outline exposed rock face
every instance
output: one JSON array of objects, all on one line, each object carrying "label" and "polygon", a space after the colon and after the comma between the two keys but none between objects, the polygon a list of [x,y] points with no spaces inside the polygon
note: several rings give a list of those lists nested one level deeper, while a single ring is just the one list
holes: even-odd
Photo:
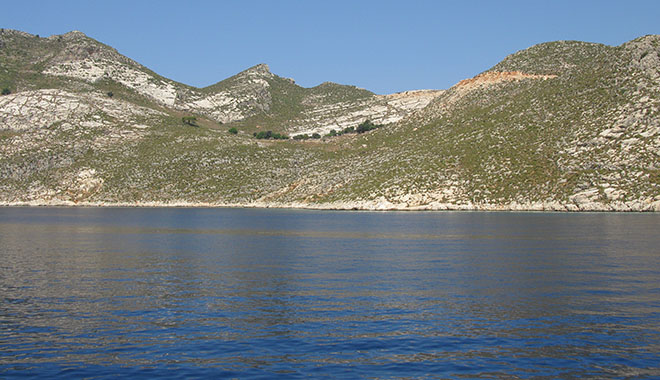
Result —
[{"label": "exposed rock face", "polygon": [[91,83],[104,79],[113,80],[139,93],[165,105],[173,106],[177,96],[177,90],[174,85],[163,80],[160,80],[142,71],[126,66],[118,65],[112,61],[97,59],[86,59],[82,60],[70,61],[59,63],[48,68],[43,71],[44,74],[68,77],[83,80]]},{"label": "exposed rock face", "polygon": [[50,126],[56,122],[60,122],[88,113],[91,108],[88,104],[81,102],[79,96],[63,91],[53,89],[51,90],[29,91],[0,97],[0,121],[5,129],[13,130],[17,131],[32,128],[41,128]]},{"label": "exposed rock face", "polygon": [[241,120],[252,115],[269,111],[272,103],[272,97],[269,89],[270,85],[268,80],[275,77],[269,70],[268,65],[260,64],[238,74],[227,88],[210,94],[191,94],[189,98],[181,107],[192,112],[199,112],[208,116],[217,121],[224,123]]},{"label": "exposed rock face", "polygon": [[472,90],[479,87],[483,87],[499,83],[511,81],[517,81],[526,79],[545,80],[554,78],[558,75],[547,75],[527,74],[519,71],[505,72],[491,71],[482,73],[472,78],[466,79],[459,82],[454,87],[464,91]]},{"label": "exposed rock face", "polygon": [[287,130],[296,134],[310,134],[314,133],[325,134],[334,129],[338,131],[348,127],[355,127],[365,120],[369,120],[377,124],[391,124],[400,120],[414,112],[422,109],[443,92],[442,90],[419,90],[417,91],[409,91],[388,95],[380,95],[354,101],[338,103],[315,107],[306,112],[301,120],[295,121],[288,126]]},{"label": "exposed rock face", "polygon": [[72,186],[67,190],[76,202],[87,198],[97,192],[100,191],[103,185],[103,179],[98,177],[95,169],[89,169],[87,168],[80,171],[73,182]]},{"label": "exposed rock face", "polygon": [[122,101],[108,98],[102,94],[77,94],[55,89],[48,89],[35,91],[27,91],[0,97],[0,122],[4,130],[20,131],[30,129],[48,128],[57,123],[70,125],[83,123],[90,118],[101,119],[100,112],[106,117],[114,119],[112,122],[108,121],[104,124],[110,125],[119,121],[125,121],[134,118],[143,118],[156,115],[163,115],[163,113]]}]

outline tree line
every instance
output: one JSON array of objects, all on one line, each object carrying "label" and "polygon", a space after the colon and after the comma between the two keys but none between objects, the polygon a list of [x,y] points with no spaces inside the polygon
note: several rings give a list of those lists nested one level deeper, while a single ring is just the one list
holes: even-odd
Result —
[{"label": "tree line", "polygon": [[[360,134],[382,127],[382,124],[375,124],[369,120],[366,120],[356,127],[347,127],[342,130],[330,130],[330,132],[322,136],[320,133],[306,134],[298,134],[291,137],[296,140],[320,139],[323,137],[331,137],[340,136],[346,134]],[[284,133],[269,131],[254,132],[253,137],[257,139],[263,139],[286,140],[292,138]],[[194,117],[184,117],[183,123],[196,126]],[[233,127],[227,131],[231,134],[237,134],[238,130]]]}]

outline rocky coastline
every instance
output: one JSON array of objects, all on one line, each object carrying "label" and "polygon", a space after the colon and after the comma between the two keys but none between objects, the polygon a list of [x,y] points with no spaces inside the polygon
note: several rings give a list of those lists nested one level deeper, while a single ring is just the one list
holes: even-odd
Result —
[{"label": "rocky coastline", "polygon": [[403,203],[392,203],[385,200],[371,201],[338,202],[318,203],[286,202],[215,203],[203,202],[172,201],[168,202],[149,201],[143,202],[79,202],[63,200],[32,200],[30,201],[16,201],[12,202],[0,201],[0,207],[85,207],[150,208],[261,208],[324,210],[366,211],[498,211],[543,212],[660,212],[660,201],[634,202],[623,202],[603,204],[594,202],[581,204],[573,203],[569,204],[556,202],[513,203],[503,204],[484,204],[466,203],[458,204],[434,202],[422,205],[410,205]]}]

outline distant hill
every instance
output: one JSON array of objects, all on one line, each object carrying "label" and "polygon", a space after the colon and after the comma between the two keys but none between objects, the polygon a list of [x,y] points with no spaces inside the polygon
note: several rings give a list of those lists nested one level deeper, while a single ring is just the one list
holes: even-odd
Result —
[{"label": "distant hill", "polygon": [[[312,88],[299,87],[293,80],[272,74],[266,64],[257,65],[206,88],[197,88],[169,80],[78,31],[44,38],[4,28],[0,33],[0,161],[0,204],[161,205],[166,204],[379,209],[479,209],[660,211],[660,36],[645,36],[616,47],[573,41],[547,42],[513,54],[495,66],[446,90],[425,90],[378,96],[364,89],[327,82]],[[267,131],[292,139],[255,139],[254,134]],[[376,129],[363,133],[349,133],[368,119]]]}]

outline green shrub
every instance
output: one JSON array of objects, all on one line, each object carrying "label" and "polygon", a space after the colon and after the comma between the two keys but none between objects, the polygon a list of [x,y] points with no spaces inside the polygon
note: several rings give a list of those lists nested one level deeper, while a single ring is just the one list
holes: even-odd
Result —
[{"label": "green shrub", "polygon": [[11,90],[9,88],[5,87],[4,89],[3,87],[1,94],[3,95],[7,95],[11,94]]},{"label": "green shrub", "polygon": [[188,125],[197,127],[196,121],[197,121],[196,117],[192,116],[185,116],[181,118],[183,123]]},{"label": "green shrub", "polygon": [[284,140],[289,139],[289,136],[288,136],[284,134],[276,133],[271,132],[273,131],[262,131],[257,133],[253,133],[253,136],[257,138],[258,139],[269,139]]},{"label": "green shrub", "polygon": [[255,134],[253,135],[258,139],[269,139],[272,135],[272,131],[261,131]]},{"label": "green shrub", "polygon": [[373,124],[370,120],[365,120],[365,122],[361,123],[356,129],[357,134],[358,133],[362,133],[375,129],[380,128],[382,125]]},{"label": "green shrub", "polygon": [[107,91],[107,96],[111,98],[115,95],[112,93],[114,92],[110,91],[108,93]]},{"label": "green shrub", "polygon": [[238,130],[234,127],[231,128],[227,131],[231,134],[237,134],[238,132]]},{"label": "green shrub", "polygon": [[314,139],[320,139],[322,137],[319,133],[315,133],[310,136]]}]

